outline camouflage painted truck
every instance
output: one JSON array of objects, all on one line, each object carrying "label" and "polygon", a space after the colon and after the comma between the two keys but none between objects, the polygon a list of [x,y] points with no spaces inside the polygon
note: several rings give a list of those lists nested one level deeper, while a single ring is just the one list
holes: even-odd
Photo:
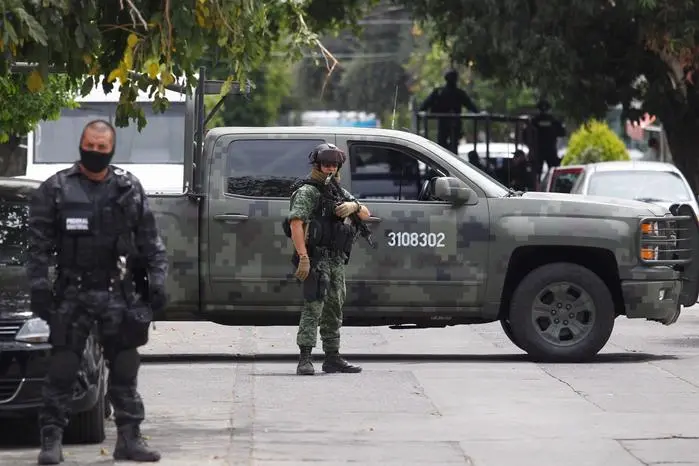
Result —
[{"label": "camouflage painted truck", "polygon": [[164,320],[206,320],[226,325],[297,325],[303,296],[290,261],[293,245],[283,232],[282,221],[288,212],[291,183],[309,173],[308,155],[317,143],[332,142],[347,152],[349,160],[341,169],[342,183],[371,210],[370,228],[377,246],[374,250],[361,237],[355,245],[347,272],[346,326],[395,326],[438,327],[499,321],[510,340],[537,360],[577,362],[591,358],[606,345],[618,316],[670,324],[676,322],[683,306],[692,306],[697,300],[699,272],[697,219],[689,205],[672,206],[672,211],[650,204],[614,199],[539,192],[520,193],[512,191],[429,140],[408,132],[372,128],[314,127],[212,128],[193,152],[191,170],[186,170],[181,195],[152,195],[151,201],[170,254],[169,303]]}]

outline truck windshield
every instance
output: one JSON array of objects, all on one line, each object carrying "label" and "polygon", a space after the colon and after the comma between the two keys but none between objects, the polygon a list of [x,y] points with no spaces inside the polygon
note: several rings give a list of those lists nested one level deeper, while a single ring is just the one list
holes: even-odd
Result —
[{"label": "truck windshield", "polygon": [[[139,133],[136,122],[130,121],[129,126],[124,128],[116,128],[117,134],[115,153],[112,163],[153,164],[184,164],[185,107],[183,103],[171,102],[170,108],[161,114],[154,113],[149,102],[141,103],[147,120],[147,126]],[[79,109],[64,109],[59,119],[54,121],[43,121],[35,128],[33,141],[34,147],[34,163],[72,163],[78,159],[78,146],[82,130],[86,123],[94,119],[105,119],[114,124],[116,103],[109,102],[83,103]]]}]

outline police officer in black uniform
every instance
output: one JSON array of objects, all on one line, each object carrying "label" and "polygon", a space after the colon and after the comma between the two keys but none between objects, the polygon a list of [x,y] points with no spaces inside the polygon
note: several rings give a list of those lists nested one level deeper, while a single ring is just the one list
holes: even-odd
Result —
[{"label": "police officer in black uniform", "polygon": [[544,161],[546,161],[549,169],[560,165],[560,159],[557,153],[557,139],[566,135],[565,127],[562,122],[551,114],[551,105],[547,99],[541,98],[537,104],[539,113],[532,118],[530,123],[524,130],[524,138],[529,148],[529,154],[533,155],[534,167],[537,177],[540,178]]},{"label": "police officer in black uniform", "polygon": [[[446,82],[445,86],[434,89],[432,93],[428,96],[419,108],[420,111],[428,111],[434,113],[445,113],[460,114],[462,107],[466,107],[470,112],[475,113],[479,111],[477,107],[465,91],[457,87],[458,79],[458,72],[452,69],[447,71],[444,76]],[[438,125],[438,133],[437,140],[438,144],[456,154],[458,150],[458,143],[462,136],[462,126],[460,117],[440,117],[437,119]]]},{"label": "police officer in black uniform", "polygon": [[[29,249],[27,271],[31,288],[31,310],[49,323],[52,355],[43,391],[43,405],[40,411],[41,447],[37,464],[57,464],[63,461],[62,434],[68,423],[73,386],[87,339],[95,324],[109,365],[108,395],[113,406],[118,435],[113,455],[116,460],[159,461],[160,453],[148,447],[140,434],[140,425],[144,418],[144,406],[136,387],[140,358],[137,348],[147,343],[149,326],[154,314],[165,307],[164,284],[167,272],[166,250],[160,237],[142,185],[136,177],[110,165],[115,146],[115,129],[108,121],[96,120],[85,125],[79,144],[80,160],[71,167],[57,172],[40,185],[32,201],[29,222]],[[147,289],[135,289],[134,280],[138,270],[147,276]],[[56,274],[52,284],[49,278],[49,266],[55,253]]]},{"label": "police officer in black uniform", "polygon": [[531,161],[525,153],[520,149],[516,149],[511,162],[509,187],[517,191],[523,191],[521,192],[533,191],[537,189],[536,176]]}]

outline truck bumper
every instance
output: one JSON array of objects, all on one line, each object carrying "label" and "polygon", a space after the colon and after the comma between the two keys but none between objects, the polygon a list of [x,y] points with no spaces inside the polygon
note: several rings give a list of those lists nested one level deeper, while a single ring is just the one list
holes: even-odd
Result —
[{"label": "truck bumper", "polygon": [[[681,306],[687,307],[695,305],[699,296],[699,220],[690,204],[674,204],[669,209],[671,214],[660,217],[644,217],[640,222],[650,228],[639,228],[638,245],[638,258],[641,265],[633,269],[627,281],[623,279],[621,284],[627,316],[631,318],[643,318],[669,325],[676,322],[681,312]],[[646,259],[640,254],[641,250],[656,249],[656,258]]]},{"label": "truck bumper", "polygon": [[632,319],[641,318],[662,323],[668,325],[675,323],[679,317],[681,310],[679,299],[683,283],[678,279],[642,281],[629,280],[622,282],[621,287],[625,305],[626,316]]}]

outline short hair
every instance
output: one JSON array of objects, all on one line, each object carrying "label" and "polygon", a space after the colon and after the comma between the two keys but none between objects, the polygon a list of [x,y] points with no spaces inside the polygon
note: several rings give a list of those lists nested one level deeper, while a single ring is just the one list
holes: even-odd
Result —
[{"label": "short hair", "polygon": [[83,129],[80,138],[80,143],[82,143],[85,133],[88,129],[94,129],[100,132],[104,132],[108,131],[111,132],[112,138],[112,142],[115,147],[116,143],[116,131],[113,125],[109,121],[101,119],[96,119],[87,123]]}]

